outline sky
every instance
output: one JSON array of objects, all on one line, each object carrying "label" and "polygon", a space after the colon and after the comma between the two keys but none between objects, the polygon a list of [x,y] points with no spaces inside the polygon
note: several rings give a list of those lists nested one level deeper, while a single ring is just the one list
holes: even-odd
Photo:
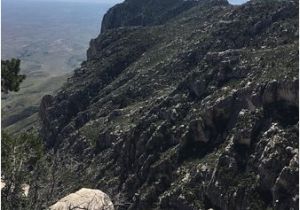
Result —
[{"label": "sky", "polygon": [[248,0],[227,0],[232,4],[241,4],[246,2]]},{"label": "sky", "polygon": [[125,0],[1,0],[1,2],[13,3],[16,2],[14,3],[21,2],[84,2],[82,3],[87,2],[103,4],[112,5],[123,2]]},{"label": "sky", "polygon": [[[105,3],[112,4],[119,3],[125,0],[31,0],[34,1],[57,1],[74,2],[92,2]],[[232,4],[241,4],[246,2],[248,0],[227,0]],[[23,0],[1,0],[4,1],[25,1]]]},{"label": "sky", "polygon": [[105,3],[112,4],[119,3],[125,0],[3,0],[1,0],[5,2],[6,1],[6,2],[9,1],[37,1],[41,2],[45,1],[49,2],[54,1],[69,2],[92,2]]}]

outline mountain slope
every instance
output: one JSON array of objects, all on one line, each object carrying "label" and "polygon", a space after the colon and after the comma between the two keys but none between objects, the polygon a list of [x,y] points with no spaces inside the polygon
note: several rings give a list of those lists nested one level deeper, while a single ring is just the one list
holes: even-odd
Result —
[{"label": "mountain slope", "polygon": [[[189,1],[181,0],[166,0],[162,1],[156,0],[146,0],[142,1],[134,0],[126,0],[126,1],[111,8],[106,14],[103,19],[102,24],[101,31],[103,32],[107,30],[116,28],[120,27],[133,26],[142,26],[163,24],[170,19],[182,12],[198,4],[198,2],[193,0],[187,0]],[[222,5],[220,4],[228,5],[228,2],[225,0],[213,0],[209,2],[211,5],[215,4]],[[208,1],[205,3],[208,4]]]},{"label": "mountain slope", "polygon": [[[265,209],[269,208],[280,209],[298,208],[298,39],[298,2],[281,0],[271,1],[252,0],[242,6],[232,6],[221,1],[204,0],[193,2],[192,8],[174,14],[163,23],[133,24],[127,22],[108,25],[96,39],[91,41],[87,59],[57,95],[44,97],[40,109],[42,125],[41,133],[49,151],[54,150],[61,162],[56,170],[58,174],[68,172],[68,178],[55,184],[53,201],[77,188],[84,187],[98,188],[113,196],[116,209]],[[104,21],[112,23],[118,16],[109,14],[119,11],[119,7],[124,7],[123,13],[133,15],[126,9],[136,1],[129,0],[108,12]],[[140,4],[145,5],[153,1],[144,0]]]}]

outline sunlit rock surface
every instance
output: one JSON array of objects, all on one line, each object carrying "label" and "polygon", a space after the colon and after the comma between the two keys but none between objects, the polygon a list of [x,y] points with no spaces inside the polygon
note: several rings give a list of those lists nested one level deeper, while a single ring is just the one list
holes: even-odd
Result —
[{"label": "sunlit rock surface", "polygon": [[110,199],[106,194],[99,190],[96,190],[83,188],[78,191],[67,196],[61,199],[55,204],[50,207],[50,210],[68,210],[72,209],[77,210],[81,209],[90,210],[114,210],[114,207]]}]

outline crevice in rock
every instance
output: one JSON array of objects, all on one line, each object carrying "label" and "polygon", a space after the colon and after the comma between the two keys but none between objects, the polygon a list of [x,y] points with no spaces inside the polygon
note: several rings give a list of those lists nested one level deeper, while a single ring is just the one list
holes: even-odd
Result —
[{"label": "crevice in rock", "polygon": [[271,118],[272,120],[277,122],[283,127],[288,127],[297,124],[297,123],[299,120],[299,110],[297,106],[293,105],[292,106],[289,102],[281,100],[282,101],[277,101],[269,104],[265,104],[264,107],[264,114],[267,118]]},{"label": "crevice in rock", "polygon": [[267,207],[268,206],[272,206],[273,196],[272,197],[272,192],[269,190],[257,189],[258,194],[259,194],[261,199],[263,200]]},{"label": "crevice in rock", "polygon": [[239,144],[235,144],[234,146],[235,150],[237,153],[237,157],[235,158],[237,162],[237,166],[238,168],[241,172],[245,172],[247,167],[247,163],[250,152],[249,151],[249,147],[246,145]]},{"label": "crevice in rock", "polygon": [[217,206],[213,205],[213,204],[208,197],[208,196],[205,195],[204,198],[204,208],[207,209],[221,210],[221,208]]}]

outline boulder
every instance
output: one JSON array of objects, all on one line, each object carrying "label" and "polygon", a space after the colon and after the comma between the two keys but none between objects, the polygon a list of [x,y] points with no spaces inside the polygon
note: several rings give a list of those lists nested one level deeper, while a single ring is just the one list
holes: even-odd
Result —
[{"label": "boulder", "polygon": [[70,194],[65,197],[61,199],[56,203],[54,205],[50,206],[50,210],[63,210],[76,209],[97,210],[114,210],[114,208],[113,204],[108,195],[99,190],[83,188],[74,193]]}]

